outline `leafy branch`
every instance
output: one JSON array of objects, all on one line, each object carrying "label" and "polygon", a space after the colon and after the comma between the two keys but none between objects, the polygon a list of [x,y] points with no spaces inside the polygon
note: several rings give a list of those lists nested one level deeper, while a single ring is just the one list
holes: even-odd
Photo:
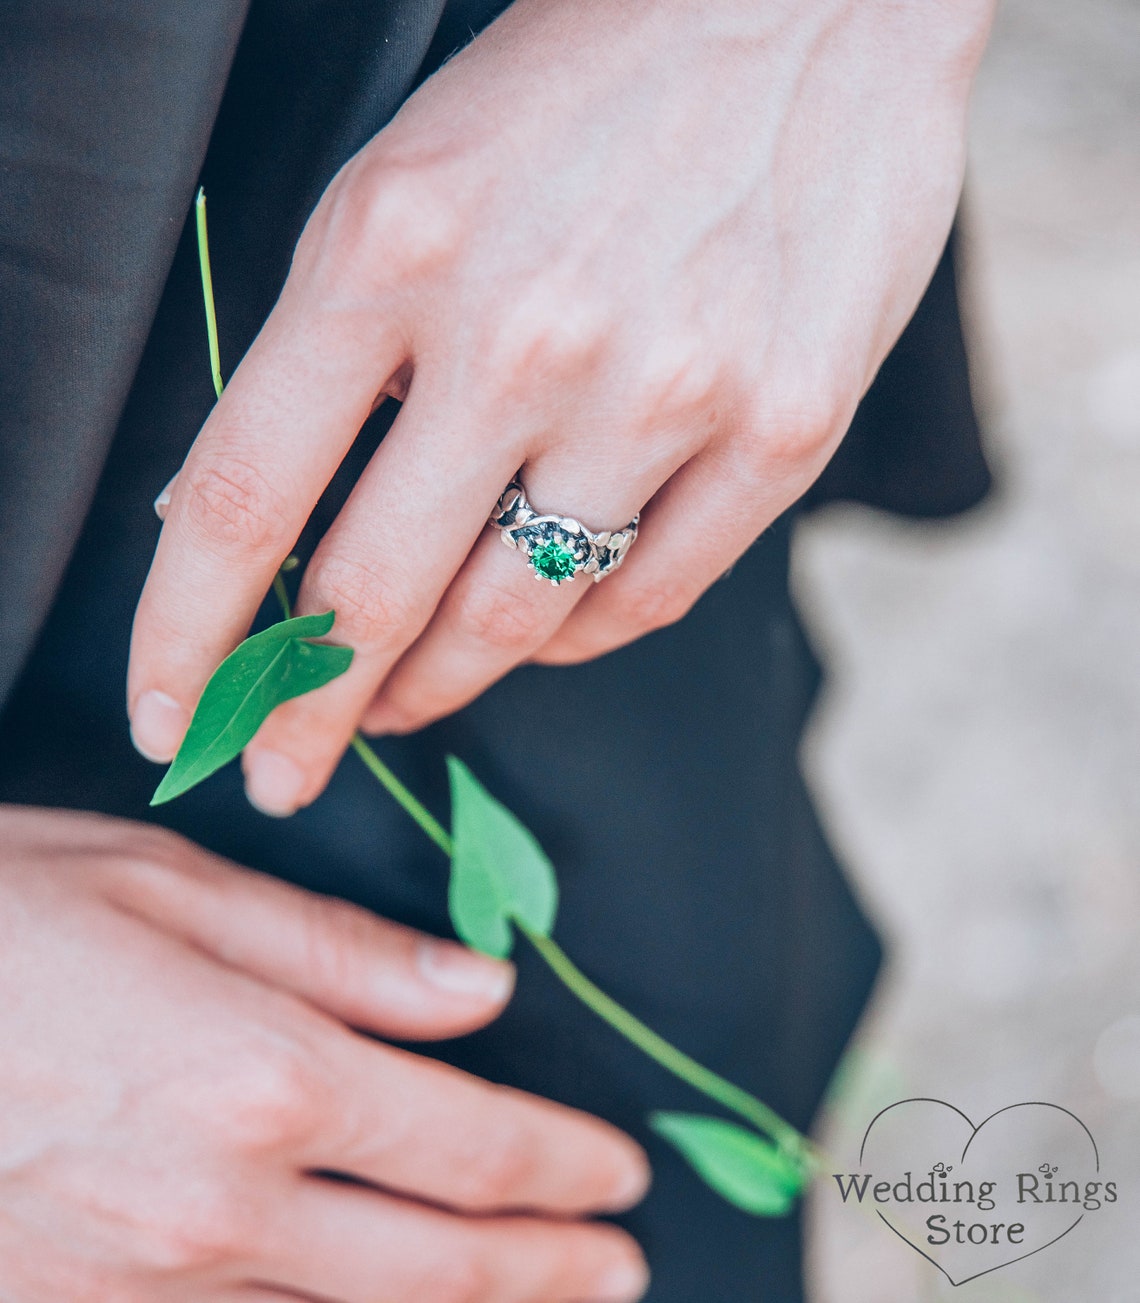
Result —
[{"label": "leafy branch", "polygon": [[[559,901],[555,869],[531,831],[484,788],[461,760],[448,756],[452,825],[450,833],[384,763],[359,733],[350,745],[375,778],[450,861],[449,914],[456,933],[471,947],[500,958],[511,954],[517,933],[526,939],[566,988],[608,1025],[669,1072],[750,1125],[743,1126],[719,1117],[677,1112],[652,1112],[647,1123],[678,1150],[700,1177],[730,1203],[755,1215],[774,1216],[788,1213],[819,1161],[808,1139],[756,1097],[707,1068],[654,1032],[584,975],[552,936]],[[277,705],[326,685],[349,668],[353,649],[319,641],[334,630],[335,613],[293,617],[283,574],[298,564],[290,556],[273,582],[284,619],[247,639],[223,661],[206,685],[183,743],[151,801],[155,806],[182,794],[236,757]],[[196,219],[211,371],[218,398],[222,385],[203,191],[198,190]]]}]

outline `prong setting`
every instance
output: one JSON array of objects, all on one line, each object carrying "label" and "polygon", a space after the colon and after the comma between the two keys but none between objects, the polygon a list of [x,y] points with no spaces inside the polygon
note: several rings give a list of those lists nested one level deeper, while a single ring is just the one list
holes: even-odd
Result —
[{"label": "prong setting", "polygon": [[516,479],[504,491],[490,517],[490,523],[499,529],[504,543],[523,552],[537,580],[547,579],[555,588],[565,582],[572,582],[578,573],[588,574],[597,582],[618,567],[636,537],[639,516],[621,530],[593,533],[575,518],[551,514],[539,514],[531,508],[521,484]]}]

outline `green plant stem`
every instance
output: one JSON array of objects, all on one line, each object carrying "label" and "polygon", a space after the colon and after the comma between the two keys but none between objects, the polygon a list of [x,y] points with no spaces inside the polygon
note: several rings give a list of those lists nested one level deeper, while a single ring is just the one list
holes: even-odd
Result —
[{"label": "green plant stem", "polygon": [[[395,775],[360,734],[355,732],[350,745],[375,778],[430,839],[438,846],[450,860],[452,853],[452,839],[443,827],[426,808]],[[286,620],[291,617],[291,605],[283,575],[280,569],[274,577],[273,590]]]},{"label": "green plant stem", "polygon": [[204,189],[200,187],[195,201],[197,242],[206,319],[211,373],[216,395],[220,399],[223,389],[220,366],[220,354],[207,231],[206,204]]},{"label": "green plant stem", "polygon": [[[805,1137],[761,1101],[680,1051],[615,1001],[587,977],[551,937],[534,932],[516,919],[515,924],[555,975],[584,1005],[654,1061],[701,1093],[748,1121],[803,1165],[811,1160],[810,1144]],[[358,732],[350,744],[368,770],[449,860],[453,852],[453,840],[448,832],[396,776]],[[290,618],[291,608],[283,576],[279,571],[274,580],[274,590],[286,620]]]},{"label": "green plant stem", "polygon": [[[654,1061],[701,1093],[748,1121],[804,1166],[810,1161],[810,1145],[804,1136],[760,1100],[699,1063],[659,1035],[614,1000],[582,973],[553,938],[533,931],[516,919],[515,925],[557,977],[584,1005]],[[453,855],[453,841],[449,833],[388,767],[359,733],[354,733],[351,746],[373,776],[449,860]],[[274,576],[273,589],[286,620],[291,616],[291,605],[282,572]]]},{"label": "green plant stem", "polygon": [[755,1097],[718,1075],[675,1047],[626,1010],[583,974],[552,938],[533,931],[516,921],[516,925],[563,984],[594,1013],[661,1066],[697,1090],[745,1119],[772,1139],[780,1147],[799,1155],[804,1148],[805,1141],[798,1131]]},{"label": "green plant stem", "polygon": [[[783,1149],[802,1159],[807,1156],[808,1145],[805,1137],[762,1102],[676,1048],[615,1001],[581,972],[553,938],[535,932],[516,920],[515,924],[558,978],[583,1004],[650,1058],[700,1092],[748,1121]],[[452,837],[387,767],[358,733],[351,745],[373,775],[446,856],[452,857]]]},{"label": "green plant stem", "polygon": [[452,839],[443,827],[380,759],[358,732],[353,738],[351,746],[373,775],[421,829],[450,859],[452,852]]},{"label": "green plant stem", "polygon": [[279,570],[275,575],[273,582],[273,591],[283,612],[284,619],[289,620],[291,616],[291,605],[286,585],[282,574]]},{"label": "green plant stem", "polygon": [[[515,924],[558,979],[589,1009],[654,1061],[701,1093],[745,1119],[805,1166],[816,1160],[806,1138],[761,1101],[680,1051],[616,1002],[583,974],[551,937],[532,931],[517,920]],[[351,746],[374,777],[449,860],[453,855],[453,840],[447,831],[394,774],[359,733],[354,734]],[[200,188],[196,200],[196,229],[212,378],[217,398],[223,394],[220,355],[209,252],[204,189]],[[282,570],[277,571],[272,587],[285,619],[291,618],[292,607]]]}]

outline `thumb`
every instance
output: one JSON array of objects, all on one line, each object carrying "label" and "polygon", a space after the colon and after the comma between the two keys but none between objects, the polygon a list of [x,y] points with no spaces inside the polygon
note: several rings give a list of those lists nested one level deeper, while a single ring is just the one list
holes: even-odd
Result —
[{"label": "thumb", "polygon": [[162,852],[156,856],[131,856],[115,862],[104,894],[108,900],[232,966],[295,995],[355,1028],[405,1040],[444,1038],[473,1030],[496,1018],[512,992],[515,973],[512,965],[379,917],[348,902],[312,893],[216,857],[178,837],[161,837]]}]

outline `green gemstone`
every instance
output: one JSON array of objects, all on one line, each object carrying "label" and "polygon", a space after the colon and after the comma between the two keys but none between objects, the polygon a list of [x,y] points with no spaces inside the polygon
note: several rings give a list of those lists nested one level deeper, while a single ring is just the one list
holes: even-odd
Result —
[{"label": "green gemstone", "polygon": [[577,569],[573,551],[564,544],[552,540],[538,544],[534,549],[530,558],[536,573],[545,578],[557,581],[572,577]]}]

